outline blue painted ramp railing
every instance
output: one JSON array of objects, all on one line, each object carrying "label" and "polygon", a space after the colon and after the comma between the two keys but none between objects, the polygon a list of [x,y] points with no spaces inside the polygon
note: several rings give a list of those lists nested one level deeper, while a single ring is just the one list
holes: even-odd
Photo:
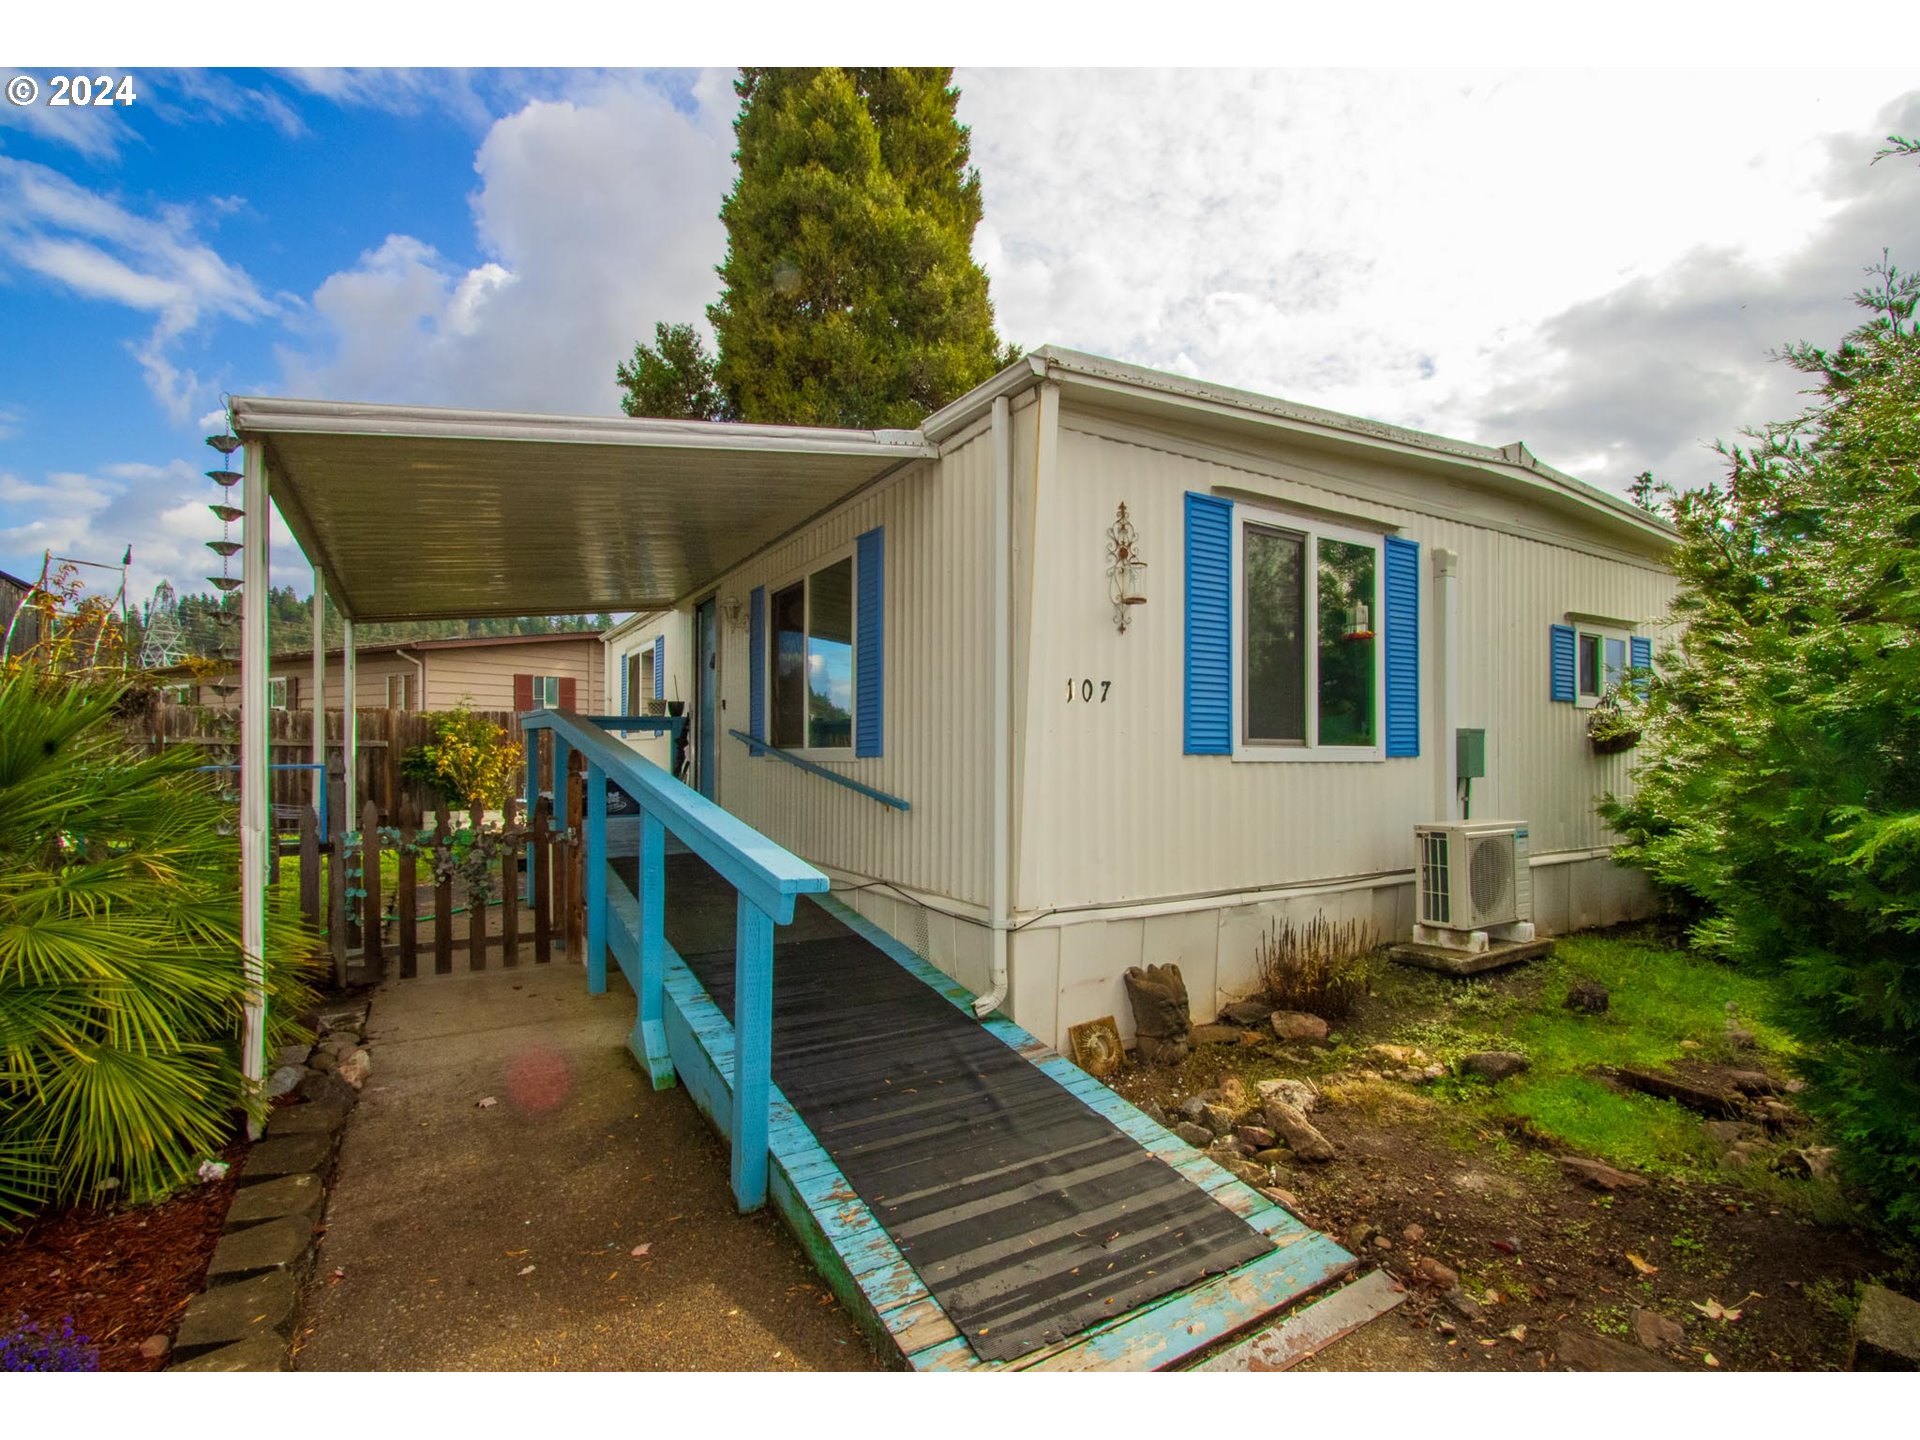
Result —
[{"label": "blue painted ramp railing", "polygon": [[[538,710],[520,716],[526,745],[528,811],[540,794],[538,734],[550,731],[555,823],[564,824],[565,777],[571,753],[579,752],[587,768],[587,814],[571,819],[583,828],[589,992],[605,993],[607,954],[611,950],[638,996],[638,1016],[628,1043],[657,1090],[675,1083],[664,1024],[665,936],[665,839],[669,833],[723,877],[736,891],[735,985],[731,1184],[741,1211],[759,1208],[767,1199],[774,926],[791,922],[797,895],[828,890],[828,877],[605,733],[608,729],[643,728],[630,717],[582,717],[566,711]],[[639,893],[637,897],[609,865],[607,791],[609,779],[639,806]]]}]

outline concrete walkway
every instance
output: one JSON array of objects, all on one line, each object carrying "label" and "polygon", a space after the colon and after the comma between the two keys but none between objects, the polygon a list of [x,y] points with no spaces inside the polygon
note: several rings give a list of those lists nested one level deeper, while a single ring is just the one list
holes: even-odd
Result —
[{"label": "concrete walkway", "polygon": [[623,1046],[635,1003],[616,969],[605,997],[588,997],[580,968],[558,960],[553,965],[389,982],[374,997],[367,1037],[375,1067],[348,1125],[294,1362],[299,1370],[800,1370],[873,1368],[871,1351],[771,1211],[740,1217],[731,1202],[726,1151],[682,1090],[653,1093]]}]

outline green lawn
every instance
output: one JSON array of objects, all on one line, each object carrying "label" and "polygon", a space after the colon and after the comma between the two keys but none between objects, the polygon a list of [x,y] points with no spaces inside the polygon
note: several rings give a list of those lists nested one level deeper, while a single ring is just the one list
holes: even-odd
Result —
[{"label": "green lawn", "polygon": [[[1435,1059],[1451,1062],[1477,1049],[1515,1049],[1530,1058],[1531,1069],[1492,1088],[1471,1080],[1448,1080],[1435,1087],[1440,1095],[1489,1116],[1522,1118],[1539,1134],[1566,1146],[1640,1169],[1669,1172],[1705,1169],[1714,1163],[1696,1115],[1672,1103],[1616,1090],[1590,1072],[1602,1066],[1664,1067],[1688,1057],[1782,1070],[1794,1049],[1786,1036],[1765,1022],[1769,998],[1766,982],[1648,939],[1583,934],[1559,940],[1551,957],[1506,977],[1471,982],[1408,974],[1386,977],[1378,1001],[1421,1018],[1392,1027],[1391,1037],[1422,1045]],[[1596,979],[1610,991],[1609,1011],[1597,1017],[1568,1011],[1561,1005],[1569,987],[1579,978]],[[1756,1037],[1756,1049],[1735,1051],[1727,1040],[1727,1002],[1736,1005],[1738,1023]]]}]

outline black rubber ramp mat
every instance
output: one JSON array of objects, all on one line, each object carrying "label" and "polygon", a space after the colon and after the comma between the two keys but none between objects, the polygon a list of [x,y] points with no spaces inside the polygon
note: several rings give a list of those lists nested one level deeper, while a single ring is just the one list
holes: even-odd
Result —
[{"label": "black rubber ramp mat", "polygon": [[[1011,1360],[1264,1254],[1272,1245],[1231,1212],[1089,1108],[868,942],[813,905],[802,904],[797,939],[775,945],[773,1078],[982,1359]],[[733,952],[712,943],[732,927],[733,891],[696,858],[675,857],[668,872],[667,936],[723,1012],[733,1015]]]}]

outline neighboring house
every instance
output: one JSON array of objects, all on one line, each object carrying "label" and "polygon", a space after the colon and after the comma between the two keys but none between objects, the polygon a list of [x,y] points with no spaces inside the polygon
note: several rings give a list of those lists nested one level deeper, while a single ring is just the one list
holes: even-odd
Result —
[{"label": "neighboring house", "polygon": [[[596,632],[457,638],[356,646],[356,708],[445,711],[463,702],[480,711],[519,711],[548,706],[598,713],[604,706],[600,635]],[[277,654],[270,664],[269,697],[273,708],[302,709],[311,705],[312,654]],[[170,688],[181,703],[232,704],[214,688],[222,676],[190,680],[181,666],[159,674],[164,685],[175,674],[182,678]],[[334,649],[325,659],[329,708],[339,708],[342,652]]]},{"label": "neighboring house", "polygon": [[[671,673],[667,658],[685,643],[686,620],[678,611],[636,613],[601,634],[604,656],[603,691],[612,703],[607,713],[640,716],[665,716],[675,704],[685,714],[684,695]],[[670,743],[664,735],[632,732],[623,737],[628,745],[659,765],[670,768]]]},{"label": "neighboring house", "polygon": [[[1631,755],[1596,756],[1585,738],[1586,710],[1629,661],[1645,662],[1676,585],[1662,563],[1673,534],[1657,517],[1542,464],[1522,447],[1464,443],[1048,347],[929,418],[919,431],[941,454],[898,466],[662,614],[628,621],[607,659],[635,687],[691,700],[698,786],[737,816],[830,873],[848,903],[978,992],[991,985],[996,743],[992,631],[996,548],[1011,571],[1010,723],[1000,738],[1009,778],[1007,938],[1013,1018],[1058,1046],[1070,1025],[1111,1013],[1132,1034],[1122,973],[1141,963],[1180,963],[1196,1017],[1255,987],[1255,942],[1272,921],[1365,919],[1391,940],[1412,931],[1416,823],[1462,816],[1455,731],[1484,730],[1484,777],[1471,782],[1470,813],[1529,825],[1535,920],[1545,934],[1637,917],[1652,904],[1642,877],[1613,863],[1595,797],[1628,790]],[[1011,498],[996,540],[996,482]],[[1118,573],[1116,546],[1144,566]]]},{"label": "neighboring house", "polygon": [[39,617],[32,609],[19,616],[18,623],[14,623],[16,613],[34,587],[34,583],[0,570],[0,644],[5,644],[7,654],[23,653],[37,643],[39,634]]}]

